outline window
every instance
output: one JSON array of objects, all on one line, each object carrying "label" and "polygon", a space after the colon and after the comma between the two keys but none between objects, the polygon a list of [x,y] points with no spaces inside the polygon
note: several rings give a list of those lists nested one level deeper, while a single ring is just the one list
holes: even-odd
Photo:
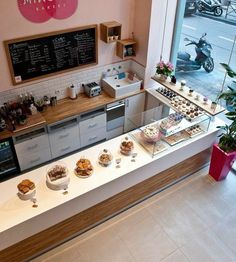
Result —
[{"label": "window", "polygon": [[[231,85],[232,79],[227,76],[225,78],[225,71],[219,63],[225,63],[230,65],[236,71],[236,46],[235,42],[236,36],[236,1],[225,1],[221,0],[221,4],[217,6],[222,12],[221,16],[219,10],[217,15],[215,9],[207,9],[207,5],[213,5],[213,1],[202,1],[186,0],[186,2],[179,1],[176,22],[176,33],[172,49],[172,59],[175,63],[176,73],[176,78],[180,81],[185,78],[188,86],[201,93],[212,100],[216,99],[223,86],[226,90],[227,85]],[[201,1],[203,5],[199,5]]]}]

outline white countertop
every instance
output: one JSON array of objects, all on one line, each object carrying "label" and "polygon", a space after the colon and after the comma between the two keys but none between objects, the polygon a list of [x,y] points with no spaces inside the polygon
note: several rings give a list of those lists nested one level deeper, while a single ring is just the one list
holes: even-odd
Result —
[{"label": "white countertop", "polygon": [[[53,191],[46,186],[46,173],[48,165],[43,166],[8,180],[4,182],[0,183],[0,233],[34,217],[63,204],[71,200],[79,197],[86,193],[102,186],[139,168],[165,156],[171,152],[175,151],[188,144],[200,139],[210,133],[217,132],[216,126],[222,124],[222,121],[216,118],[215,122],[211,122],[208,132],[182,142],[164,151],[153,157],[134,140],[134,152],[138,154],[136,158],[136,162],[131,162],[131,156],[124,156],[119,152],[119,148],[122,138],[126,136],[124,135],[115,138],[61,159],[67,166],[69,170],[70,182],[67,195],[62,194],[63,190],[57,191]],[[36,184],[36,196],[38,208],[33,208],[30,200],[24,201],[19,199],[17,195],[17,184],[27,178],[31,180]],[[90,160],[94,168],[93,174],[87,178],[78,178],[73,172],[76,163],[82,156]],[[111,152],[114,158],[112,164],[107,167],[102,167],[97,161],[99,153],[106,148]],[[116,168],[115,159],[117,158],[121,158],[121,168]]]}]

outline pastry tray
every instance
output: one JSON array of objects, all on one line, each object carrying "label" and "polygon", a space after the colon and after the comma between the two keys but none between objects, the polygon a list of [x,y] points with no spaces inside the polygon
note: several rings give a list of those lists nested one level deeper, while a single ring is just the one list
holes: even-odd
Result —
[{"label": "pastry tray", "polygon": [[186,140],[190,138],[189,134],[184,130],[182,131],[181,131],[175,134],[171,135],[167,137],[162,137],[162,139],[170,145],[172,146],[182,141]]}]

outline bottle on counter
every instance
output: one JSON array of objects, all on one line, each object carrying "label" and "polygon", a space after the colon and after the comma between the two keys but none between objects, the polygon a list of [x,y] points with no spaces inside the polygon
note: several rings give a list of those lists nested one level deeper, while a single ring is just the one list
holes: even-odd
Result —
[{"label": "bottle on counter", "polygon": [[31,114],[33,115],[37,114],[38,110],[37,112],[37,109],[34,104],[31,104],[29,109],[30,109]]}]

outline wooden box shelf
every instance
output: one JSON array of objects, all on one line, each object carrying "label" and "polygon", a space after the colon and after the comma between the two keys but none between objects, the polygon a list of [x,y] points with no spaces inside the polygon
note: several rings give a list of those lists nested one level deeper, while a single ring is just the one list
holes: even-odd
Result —
[{"label": "wooden box shelf", "polygon": [[125,39],[123,40],[118,40],[117,43],[116,55],[121,58],[123,59],[127,57],[131,57],[135,56],[136,52],[136,41],[135,41],[131,39]]},{"label": "wooden box shelf", "polygon": [[100,24],[100,39],[105,42],[107,43],[116,42],[116,41],[121,39],[121,24],[115,21],[111,21],[109,22],[105,22]]}]

